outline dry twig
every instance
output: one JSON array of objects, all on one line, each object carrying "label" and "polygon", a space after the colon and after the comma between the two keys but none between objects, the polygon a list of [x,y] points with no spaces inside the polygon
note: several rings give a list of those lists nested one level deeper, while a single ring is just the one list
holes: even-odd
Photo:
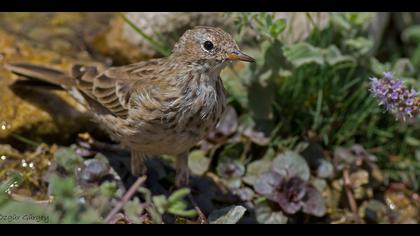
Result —
[{"label": "dry twig", "polygon": [[349,170],[346,166],[343,171],[343,176],[344,186],[347,198],[352,212],[353,212],[356,222],[360,224],[363,223],[358,213],[357,203],[356,202],[353,195],[352,189],[352,185],[350,180],[349,171]]},{"label": "dry twig", "polygon": [[143,177],[139,177],[136,181],[125,194],[122,198],[110,212],[107,216],[105,220],[105,222],[109,224],[114,217],[124,206],[138,190],[141,185],[146,181],[146,176],[141,176]]}]

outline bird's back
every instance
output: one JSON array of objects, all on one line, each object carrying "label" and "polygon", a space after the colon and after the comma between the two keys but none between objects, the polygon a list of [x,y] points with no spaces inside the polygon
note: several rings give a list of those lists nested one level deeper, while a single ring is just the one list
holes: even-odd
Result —
[{"label": "bird's back", "polygon": [[84,67],[74,68],[72,74],[77,79],[77,87],[86,95],[89,105],[94,112],[95,117],[113,138],[132,148],[151,154],[178,154],[190,148],[203,138],[208,131],[216,125],[224,109],[225,98],[222,80],[216,75],[196,70],[187,63],[175,63],[166,58],[162,58],[121,67],[111,68],[99,74],[94,68]]}]

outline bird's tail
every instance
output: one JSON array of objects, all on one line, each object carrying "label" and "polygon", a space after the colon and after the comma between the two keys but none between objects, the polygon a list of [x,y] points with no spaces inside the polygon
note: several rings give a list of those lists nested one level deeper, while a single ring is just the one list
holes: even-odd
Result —
[{"label": "bird's tail", "polygon": [[5,68],[15,74],[26,77],[31,80],[19,81],[18,79],[17,83],[21,82],[25,83],[29,85],[50,85],[63,88],[68,89],[75,86],[75,79],[67,75],[61,71],[49,68],[42,66],[24,63],[17,63],[13,64],[6,64]]}]

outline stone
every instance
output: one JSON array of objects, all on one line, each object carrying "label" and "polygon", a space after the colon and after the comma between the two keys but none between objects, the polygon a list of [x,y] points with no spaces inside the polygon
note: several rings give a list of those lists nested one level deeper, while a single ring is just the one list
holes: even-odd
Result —
[{"label": "stone", "polygon": [[68,142],[68,138],[73,136],[82,131],[94,131],[95,129],[90,120],[90,116],[86,113],[86,109],[78,103],[64,91],[48,91],[44,89],[22,88],[11,88],[10,86],[19,77],[12,74],[4,68],[5,63],[24,62],[50,66],[56,69],[67,71],[70,69],[71,64],[76,63],[98,64],[82,58],[74,58],[68,57],[46,50],[33,47],[29,42],[16,37],[9,33],[0,30],[0,53],[3,57],[0,63],[0,143],[22,144],[23,138],[37,142]]},{"label": "stone", "polygon": [[[196,12],[192,13],[180,12],[130,12],[124,13],[126,17],[146,34],[155,40],[166,45],[171,49],[177,40],[186,30],[200,25],[209,26],[220,27],[227,31],[232,33],[236,32],[234,22],[234,17],[232,14],[217,12]],[[104,52],[108,51],[113,57],[117,56],[117,61],[126,62],[132,62],[158,56],[155,49],[152,46],[145,38],[140,35],[120,17],[114,17],[111,24],[111,28],[109,32],[102,41],[103,49],[98,51]],[[288,24],[284,32],[280,35],[280,39],[287,42],[295,42],[305,39],[310,33],[314,27],[307,14],[302,12],[276,12],[275,18],[287,19]],[[312,18],[317,27],[321,29],[326,27],[329,19],[328,13],[308,13]],[[253,30],[248,30],[243,38],[253,37]]]}]

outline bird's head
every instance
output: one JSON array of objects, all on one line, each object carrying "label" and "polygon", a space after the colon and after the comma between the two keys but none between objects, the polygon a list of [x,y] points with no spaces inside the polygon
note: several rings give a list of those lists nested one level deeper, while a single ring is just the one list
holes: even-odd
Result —
[{"label": "bird's head", "polygon": [[253,58],[241,52],[237,44],[231,35],[219,28],[199,26],[186,31],[175,45],[173,49],[172,54],[194,64],[201,64],[215,68],[222,67],[228,62],[233,61],[237,61],[256,62]]}]

